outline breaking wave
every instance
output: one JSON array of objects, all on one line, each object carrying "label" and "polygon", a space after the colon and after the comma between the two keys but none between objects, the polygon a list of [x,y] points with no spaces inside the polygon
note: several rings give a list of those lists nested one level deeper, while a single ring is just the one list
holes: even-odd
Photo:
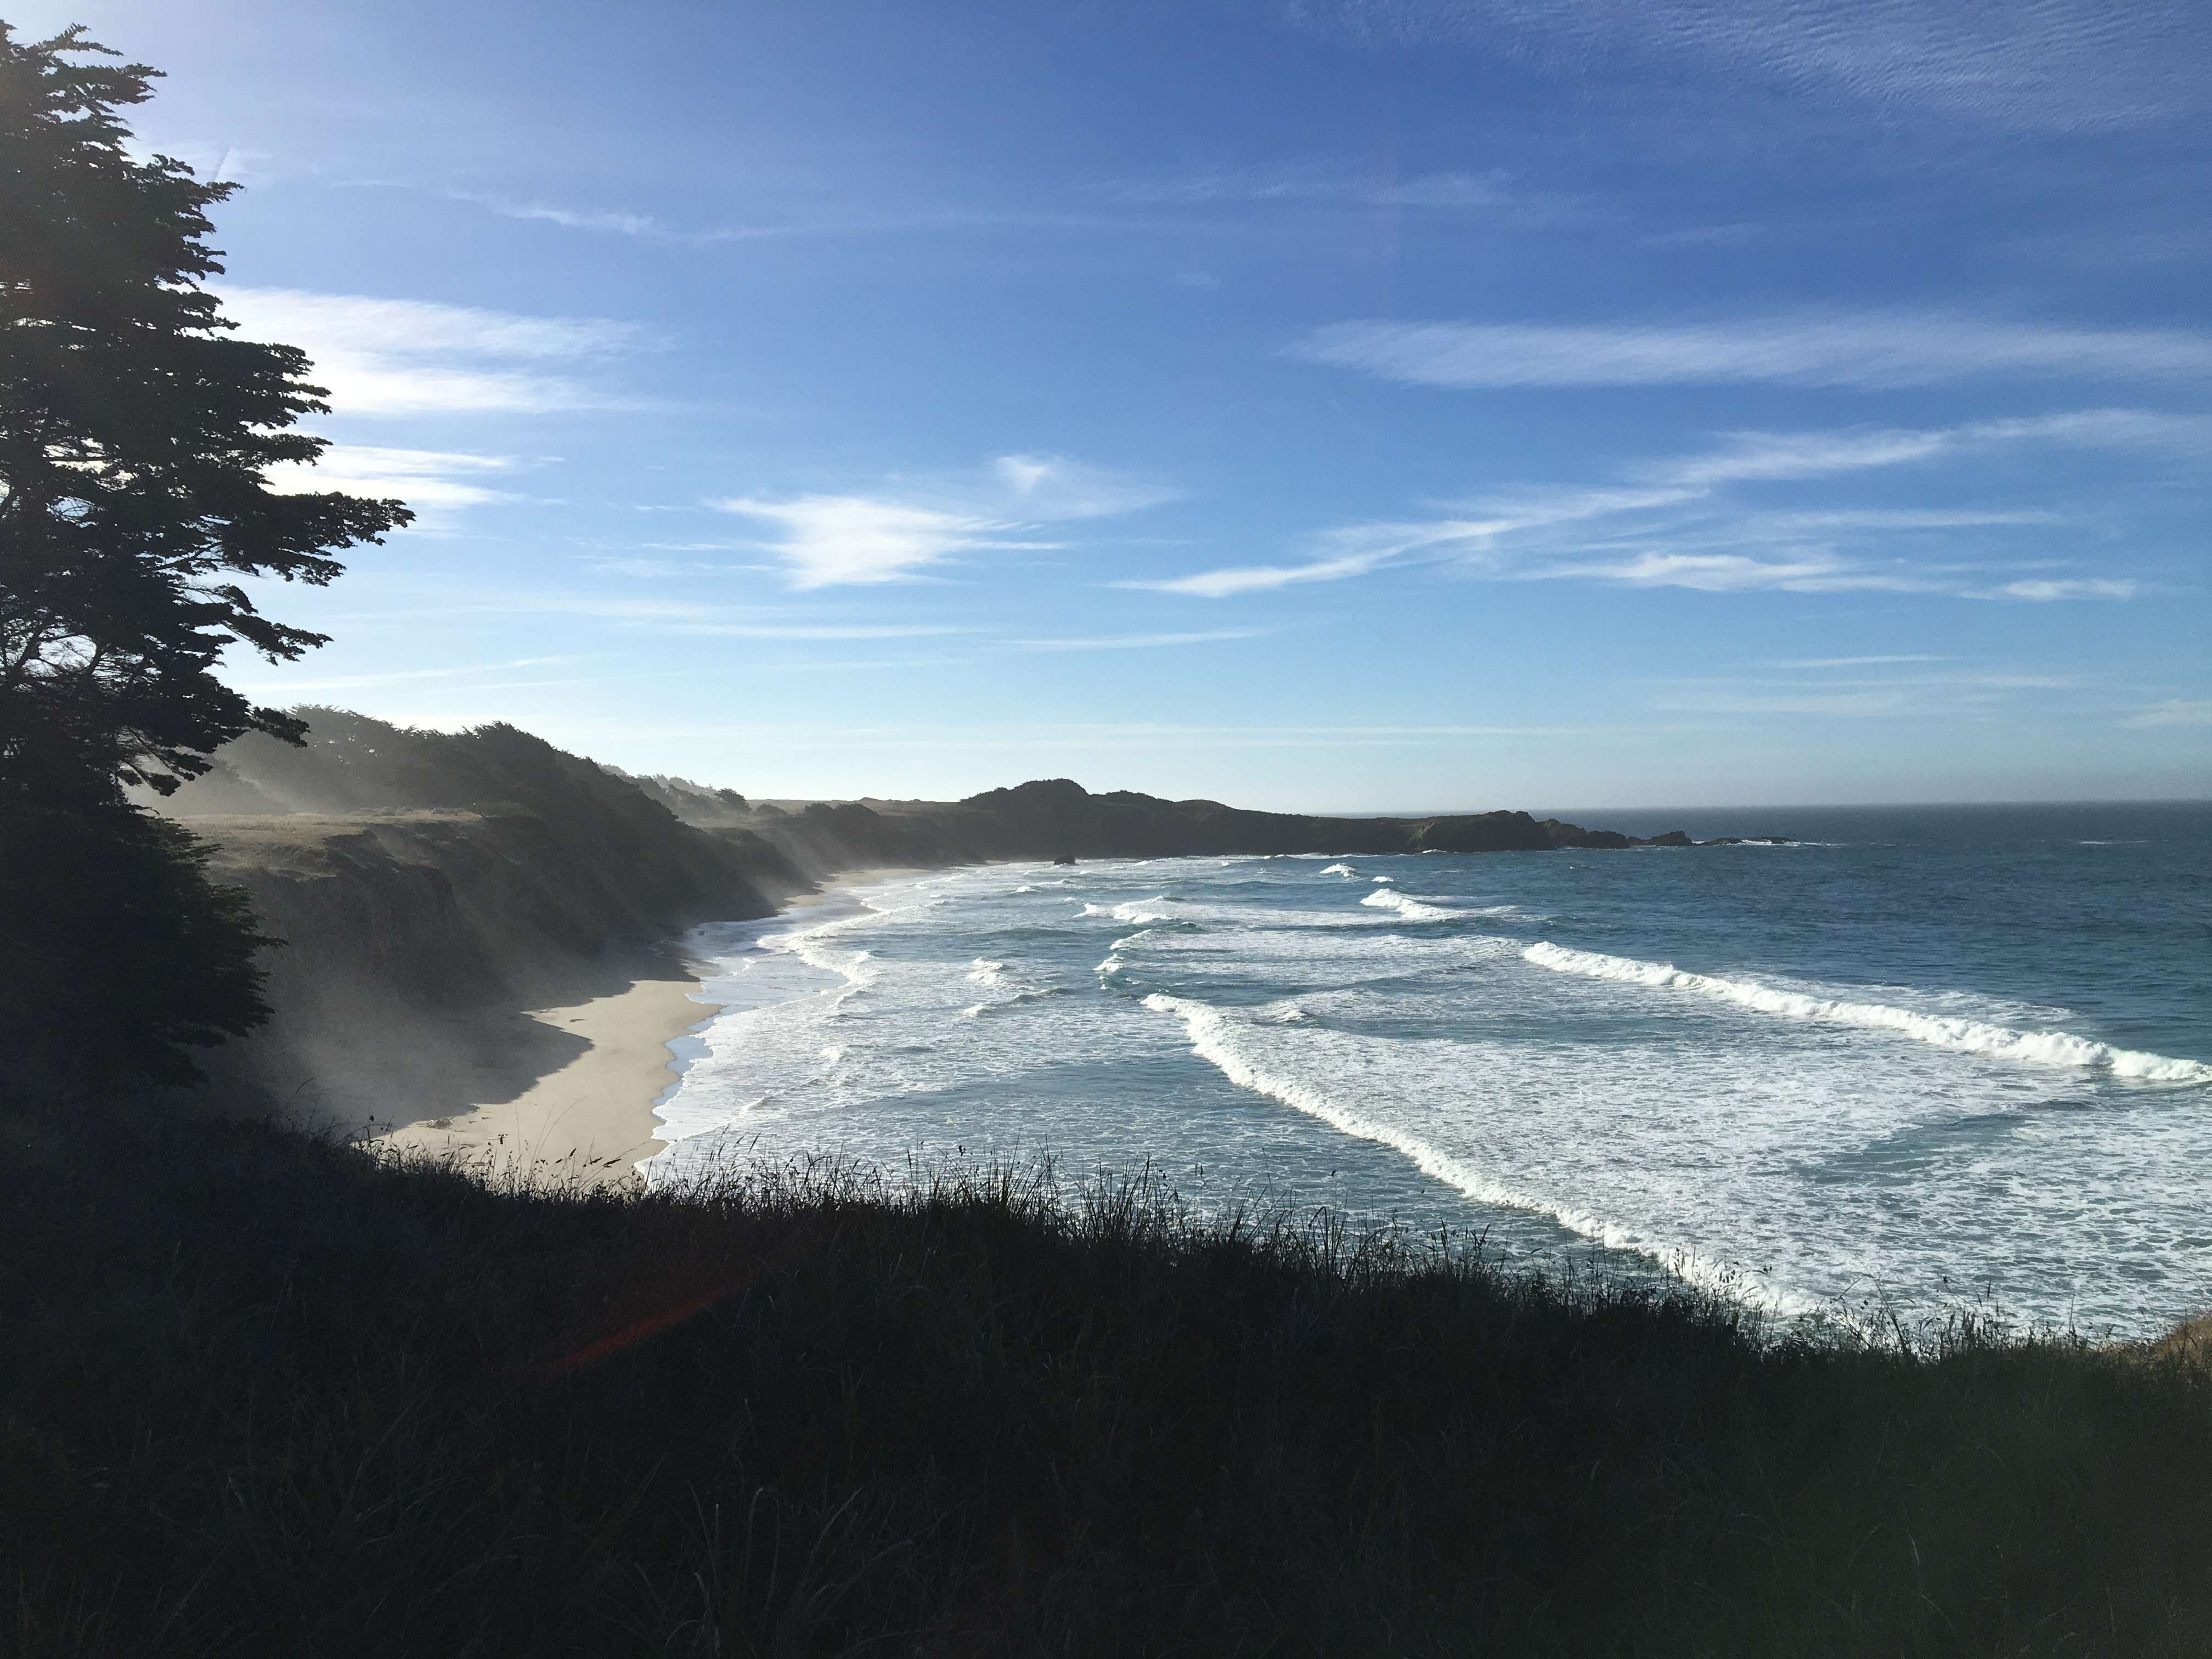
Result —
[{"label": "breaking wave", "polygon": [[1165,922],[1176,920],[1171,914],[1157,908],[1175,902],[1163,895],[1151,899],[1110,905],[1086,903],[1079,914],[1080,917],[1109,919],[1121,922],[1143,925]]},{"label": "breaking wave", "polygon": [[1671,965],[1576,950],[1540,941],[1523,951],[1524,960],[1553,971],[1657,988],[1680,991],[1790,1018],[1893,1032],[1928,1045],[2001,1060],[2048,1066],[2104,1070],[2117,1077],[2145,1082],[2183,1084],[2212,1083],[2212,1064],[2115,1048],[2103,1042],[2062,1031],[2028,1031],[1954,1017],[1929,1014],[1883,1004],[1854,1001],[1779,989],[1750,981],[1686,972]]},{"label": "breaking wave", "polygon": [[1406,921],[1429,921],[1456,920],[1465,913],[1422,902],[1391,888],[1379,887],[1362,897],[1363,906],[1393,910]]},{"label": "breaking wave", "polygon": [[[1823,1312],[1823,1304],[1760,1283],[1742,1271],[1687,1250],[1645,1238],[1589,1212],[1500,1182],[1399,1127],[1346,1105],[1305,1079],[1279,1072],[1251,1054],[1238,1041],[1240,1022],[1205,1004],[1158,993],[1145,997],[1145,1008],[1182,1019],[1193,1050],[1234,1084],[1313,1116],[1344,1133],[1394,1149],[1425,1174],[1449,1184],[1479,1202],[1540,1215],[1591,1242],[1641,1256],[1692,1285],[1786,1316]],[[1273,1023],[1288,1024],[1302,1009],[1275,1015]]]}]

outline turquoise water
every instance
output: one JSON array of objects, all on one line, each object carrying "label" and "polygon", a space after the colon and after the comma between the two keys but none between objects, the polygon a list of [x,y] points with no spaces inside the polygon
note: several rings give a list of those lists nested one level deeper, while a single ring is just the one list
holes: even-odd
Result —
[{"label": "turquoise water", "polygon": [[1206,1204],[1255,1194],[1421,1227],[1486,1232],[1494,1249],[1528,1261],[1600,1254],[1632,1271],[1667,1271],[1784,1311],[1929,1316],[1969,1306],[2099,1334],[2148,1332],[2212,1301],[2212,805],[1602,814],[1624,830],[1792,835],[1804,845],[1607,853],[1182,860],[964,868],[879,884],[769,923],[705,928],[695,939],[730,1007],[686,1048],[687,1067],[661,1110],[673,1144],[653,1170],[831,1151],[886,1168],[1050,1154],[1073,1170],[1155,1168]]}]

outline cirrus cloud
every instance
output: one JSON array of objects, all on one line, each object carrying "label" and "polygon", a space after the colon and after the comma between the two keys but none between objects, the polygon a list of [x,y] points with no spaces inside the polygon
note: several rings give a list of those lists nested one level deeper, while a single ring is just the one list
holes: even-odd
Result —
[{"label": "cirrus cloud", "polygon": [[1404,383],[1454,388],[1570,388],[1759,383],[1881,390],[1977,378],[2198,380],[2212,378],[2212,335],[2182,330],[2084,328],[2015,323],[1926,313],[1868,312],[1689,322],[1614,325],[1349,321],[1318,328],[1291,346],[1291,356]]},{"label": "cirrus cloud", "polygon": [[539,317],[436,302],[275,289],[224,289],[222,304],[244,337],[298,346],[311,358],[311,381],[325,387],[335,414],[366,416],[538,415],[635,407],[635,401],[584,378],[598,364],[648,343],[645,332],[635,325],[606,319]]},{"label": "cirrus cloud", "polygon": [[1118,514],[1170,499],[1173,493],[1156,484],[1057,457],[1012,454],[996,458],[982,479],[908,494],[811,494],[784,499],[737,495],[708,500],[711,509],[763,521],[778,532],[766,548],[786,568],[789,586],[799,590],[906,580],[962,553],[1057,550],[1061,544],[1024,538],[1039,525]]}]

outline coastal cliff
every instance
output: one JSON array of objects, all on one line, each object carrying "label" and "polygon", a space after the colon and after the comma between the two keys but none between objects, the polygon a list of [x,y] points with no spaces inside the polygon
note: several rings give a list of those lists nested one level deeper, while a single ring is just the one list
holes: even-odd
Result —
[{"label": "coastal cliff", "polygon": [[583,1039],[531,1018],[526,1011],[608,996],[642,979],[684,976],[660,942],[699,921],[758,918],[839,872],[875,866],[939,866],[991,860],[1252,854],[1532,852],[1692,843],[1680,833],[1645,841],[1510,811],[1411,818],[1348,818],[1247,811],[1206,800],[1170,801],[1127,791],[1094,794],[1066,779],[1033,781],[953,801],[763,803],[676,778],[635,777],[579,757],[502,724],[454,734],[400,728],[341,710],[310,708],[305,748],[251,736],[226,748],[214,770],[161,805],[214,846],[213,874],[249,893],[267,933],[284,943],[264,955],[275,1018],[262,1032],[215,1055],[210,1068],[232,1091],[345,1122],[430,1120],[515,1094],[576,1055]]},{"label": "coastal cliff", "polygon": [[763,916],[814,879],[756,836],[708,834],[683,823],[625,781],[509,726],[454,735],[405,732],[335,711],[317,710],[308,749],[252,739],[232,745],[217,770],[164,804],[215,849],[210,873],[248,892],[264,931],[283,943],[263,954],[274,1018],[259,1033],[210,1055],[207,1067],[226,1092],[357,1127],[373,1119],[433,1119],[514,1094],[574,1057],[583,1042],[528,1018],[526,1010],[608,995],[647,977],[684,978],[660,942],[697,921]]}]

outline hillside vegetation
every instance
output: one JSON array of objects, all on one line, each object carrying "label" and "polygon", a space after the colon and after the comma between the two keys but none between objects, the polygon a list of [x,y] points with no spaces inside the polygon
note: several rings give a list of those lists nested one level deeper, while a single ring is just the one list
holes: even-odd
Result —
[{"label": "hillside vegetation", "polygon": [[976,1178],[902,1197],[836,1171],[789,1172],[685,1194],[568,1196],[388,1164],[271,1128],[118,1118],[94,1146],[13,1121],[0,1130],[0,1650],[29,1658],[838,1654],[2199,1656],[2212,1626],[2212,1378],[2188,1360],[1953,1331],[1917,1352],[1763,1334],[1741,1310],[1681,1291],[1499,1278],[1468,1253],[1264,1218],[1200,1226],[1155,1189]]}]

